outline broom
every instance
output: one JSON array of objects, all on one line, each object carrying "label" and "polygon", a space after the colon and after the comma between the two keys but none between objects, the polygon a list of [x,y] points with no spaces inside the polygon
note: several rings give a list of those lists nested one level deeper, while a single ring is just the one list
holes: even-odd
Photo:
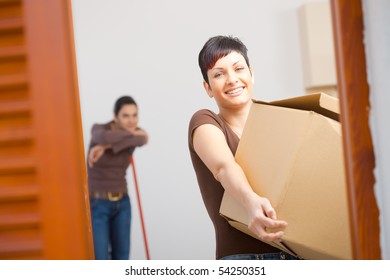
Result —
[{"label": "broom", "polygon": [[132,167],[134,181],[136,192],[140,217],[142,228],[144,242],[146,255],[146,259],[149,260],[150,260],[149,250],[148,245],[146,234],[146,231],[144,222],[142,209],[140,196],[139,192],[138,183],[137,179],[135,166],[133,157],[131,154],[130,158],[130,162]]}]

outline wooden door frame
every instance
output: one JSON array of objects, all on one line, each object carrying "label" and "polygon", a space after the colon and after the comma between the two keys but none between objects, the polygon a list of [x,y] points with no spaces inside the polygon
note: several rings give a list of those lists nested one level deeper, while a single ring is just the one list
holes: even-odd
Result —
[{"label": "wooden door frame", "polygon": [[374,192],[375,177],[374,179],[375,158],[369,125],[370,106],[369,101],[369,89],[366,74],[366,64],[363,37],[363,14],[361,0],[330,0],[335,47],[338,88],[338,92],[340,100],[340,118],[342,125],[344,153],[349,204],[352,243],[354,259],[381,259],[379,213]]},{"label": "wooden door frame", "polygon": [[35,144],[37,152],[36,167],[40,189],[40,206],[43,223],[42,228],[42,234],[44,242],[44,259],[93,259],[94,257],[85,160],[79,95],[73,32],[71,0],[22,0],[23,5],[28,63],[28,77],[32,108]]}]

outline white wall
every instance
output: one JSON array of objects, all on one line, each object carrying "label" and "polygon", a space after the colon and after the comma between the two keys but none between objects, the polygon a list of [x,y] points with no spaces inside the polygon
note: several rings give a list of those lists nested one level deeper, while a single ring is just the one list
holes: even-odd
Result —
[{"label": "white wall", "polygon": [[[86,149],[90,139],[90,128],[94,122],[102,123],[111,120],[113,104],[120,95],[131,94],[138,102],[140,113],[140,125],[150,133],[149,145],[136,150],[135,159],[150,250],[151,259],[213,259],[215,249],[214,232],[200,195],[187,146],[187,128],[190,117],[197,110],[203,108],[215,109],[214,101],[208,98],[202,87],[202,77],[197,64],[198,53],[207,39],[215,35],[233,35],[239,37],[248,46],[250,59],[256,78],[254,98],[269,101],[304,94],[297,11],[300,4],[317,1],[291,0],[268,1],[264,0],[200,0],[194,1],[172,0],[145,0],[141,1],[121,0],[72,0],[80,93],[85,144]],[[142,235],[132,176],[129,168],[128,178],[133,207],[131,258],[136,259],[145,259]]]},{"label": "white wall", "polygon": [[370,92],[370,125],[374,147],[375,159],[375,180],[376,178],[375,192],[380,213],[381,241],[382,259],[390,259],[390,242],[389,238],[390,230],[390,192],[389,188],[390,182],[390,175],[386,167],[390,167],[390,132],[388,120],[390,119],[390,113],[389,109],[390,101],[390,42],[390,1],[386,0],[369,1],[363,0],[363,5],[365,45],[368,81]]}]

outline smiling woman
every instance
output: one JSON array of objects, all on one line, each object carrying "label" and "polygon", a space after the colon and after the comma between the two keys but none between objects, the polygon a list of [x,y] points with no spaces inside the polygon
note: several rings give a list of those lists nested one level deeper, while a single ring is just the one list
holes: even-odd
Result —
[{"label": "smiling woman", "polygon": [[280,231],[272,233],[267,232],[266,228],[283,228],[288,224],[284,221],[277,220],[275,211],[267,198],[258,196],[252,189],[241,167],[235,162],[234,157],[250,108],[253,88],[253,75],[249,63],[246,46],[237,38],[222,36],[209,38],[199,54],[199,65],[204,78],[203,85],[209,97],[214,98],[219,109],[218,115],[210,110],[200,110],[193,115],[189,125],[188,141],[191,158],[205,206],[214,225],[217,246],[216,253],[216,259],[294,259],[294,257],[231,227],[225,219],[219,215],[219,209],[224,191],[228,192],[245,207],[249,218],[249,229],[263,241],[279,241],[284,232]]}]

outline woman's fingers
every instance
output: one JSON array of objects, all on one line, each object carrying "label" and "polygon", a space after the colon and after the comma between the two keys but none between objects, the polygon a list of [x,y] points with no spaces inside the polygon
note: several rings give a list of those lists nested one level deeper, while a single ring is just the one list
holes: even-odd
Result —
[{"label": "woman's fingers", "polygon": [[271,242],[280,241],[284,233],[283,228],[287,226],[287,222],[282,220],[278,220],[277,217],[276,212],[268,199],[257,195],[251,200],[250,206],[248,209],[249,221],[248,228],[260,238],[261,240]]},{"label": "woman's fingers", "polygon": [[91,167],[92,168],[94,163],[102,156],[105,150],[105,147],[102,145],[98,145],[91,148],[88,158],[88,163],[90,168]]},{"label": "woman's fingers", "polygon": [[[282,220],[277,220],[275,211],[270,204],[265,203],[262,208],[257,211],[250,223],[248,227],[252,231],[262,240],[271,242],[280,241],[284,233],[283,231],[277,229],[282,229],[287,226],[287,222]],[[273,229],[278,231],[272,232],[266,231],[269,229]]]},{"label": "woman's fingers", "polygon": [[259,237],[262,241],[275,242],[281,241],[282,236],[284,235],[284,231],[271,232],[267,232],[267,228],[277,228],[282,227],[286,223],[283,221],[273,221],[276,223],[269,223],[270,226],[265,226],[267,225],[258,223],[255,227],[251,226],[248,228],[252,231]]}]

